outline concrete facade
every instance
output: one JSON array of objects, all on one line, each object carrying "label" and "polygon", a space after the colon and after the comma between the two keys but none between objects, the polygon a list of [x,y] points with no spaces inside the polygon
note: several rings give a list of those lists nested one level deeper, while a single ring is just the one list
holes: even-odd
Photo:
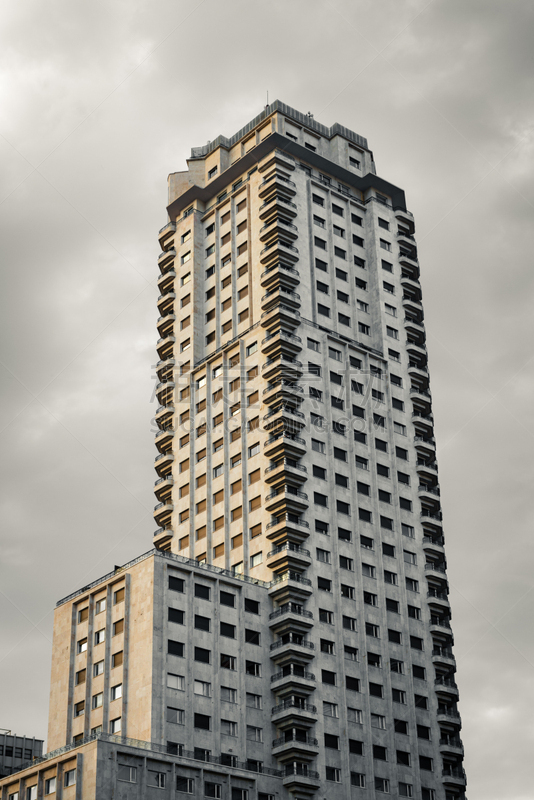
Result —
[{"label": "concrete facade", "polygon": [[[328,128],[277,101],[230,139],[221,137],[193,152],[186,171],[169,175],[168,221],[160,232],[157,364],[155,549],[58,603],[55,622],[48,747],[51,751],[39,774],[68,756],[77,766],[76,797],[196,796],[234,800],[325,797],[334,790],[341,799],[377,800],[385,794],[429,800],[463,800],[465,790],[442,519],[415,227],[402,191],[378,176],[366,139],[338,125]],[[2,781],[3,799],[13,791]]]},{"label": "concrete facade", "polygon": [[8,775],[20,769],[34,758],[42,756],[44,742],[34,737],[20,736],[8,730],[4,730],[0,729],[0,778]]}]

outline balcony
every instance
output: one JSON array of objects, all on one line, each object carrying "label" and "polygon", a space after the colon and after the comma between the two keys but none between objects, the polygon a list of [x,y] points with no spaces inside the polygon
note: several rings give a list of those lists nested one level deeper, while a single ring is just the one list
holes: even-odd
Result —
[{"label": "balcony", "polygon": [[160,452],[165,453],[172,449],[172,445],[174,434],[174,429],[170,428],[166,428],[157,432],[155,438],[155,443],[157,448]]},{"label": "balcony", "polygon": [[268,198],[275,192],[279,193],[286,197],[293,197],[296,193],[296,184],[291,180],[276,171],[270,177],[266,179],[259,185],[258,192],[258,196],[261,198]]},{"label": "balcony", "polygon": [[414,317],[410,315],[406,315],[404,319],[404,327],[408,334],[412,336],[417,340],[419,344],[423,345],[425,341],[426,336],[426,332],[423,324],[422,324]]},{"label": "balcony", "polygon": [[456,669],[456,661],[451,649],[441,646],[432,648],[432,660],[435,666],[443,667],[447,667],[452,669]]},{"label": "balcony", "polygon": [[288,539],[297,542],[302,542],[309,537],[309,523],[299,517],[299,516],[288,513],[280,515],[275,519],[268,523],[266,527],[266,535],[268,539],[281,543],[281,539],[285,541]]},{"label": "balcony", "polygon": [[176,363],[175,358],[169,358],[165,359],[162,359],[156,363],[156,373],[160,381],[172,379],[173,374]]},{"label": "balcony", "polygon": [[441,511],[437,512],[434,512],[426,508],[422,508],[420,519],[424,530],[424,534],[434,537],[436,535],[442,535],[443,528],[442,515]]},{"label": "balcony", "polygon": [[158,474],[162,477],[168,475],[172,467],[172,463],[174,462],[174,453],[162,453],[157,456],[155,460],[155,469]]},{"label": "balcony", "polygon": [[417,248],[413,246],[409,248],[400,246],[399,260],[404,269],[412,270],[413,272],[417,271],[417,275],[419,272],[419,268],[418,261]]},{"label": "balcony", "polygon": [[424,566],[425,573],[426,577],[431,577],[435,576],[439,578],[443,578],[446,574],[446,569],[445,565],[435,562],[427,562]]},{"label": "balcony", "polygon": [[278,262],[268,266],[266,270],[261,273],[260,278],[260,285],[263,287],[268,287],[275,284],[280,284],[287,288],[292,289],[300,283],[300,274],[297,270],[279,260]]},{"label": "balcony", "polygon": [[312,796],[321,785],[319,774],[317,771],[309,769],[306,764],[287,764],[284,771],[283,784],[296,798],[300,798],[304,796]]},{"label": "balcony", "polygon": [[159,317],[157,321],[157,328],[159,333],[162,338],[166,338],[172,335],[174,330],[174,323],[177,317],[173,314],[168,314]]},{"label": "balcony", "polygon": [[[453,635],[449,619],[432,617],[429,628],[430,632],[438,637],[442,645],[448,647],[454,644]],[[438,639],[434,640],[438,642]]]},{"label": "balcony", "polygon": [[395,210],[395,218],[408,229],[410,233],[413,233],[415,229],[414,219],[412,213],[406,210]]},{"label": "balcony", "polygon": [[262,242],[267,241],[274,236],[279,236],[280,234],[286,238],[294,240],[298,239],[298,228],[292,223],[282,217],[276,217],[276,218],[266,223],[260,230],[259,237]]},{"label": "balcony", "polygon": [[157,263],[162,273],[166,271],[165,268],[170,266],[176,256],[176,249],[173,247],[159,254]]},{"label": "balcony", "polygon": [[259,218],[262,220],[269,220],[275,216],[281,214],[287,217],[293,218],[297,216],[297,205],[284,197],[279,193],[273,197],[269,198],[260,206],[259,213]]},{"label": "balcony", "polygon": [[176,339],[173,335],[168,335],[158,339],[156,348],[160,359],[164,360],[173,357],[174,346]]},{"label": "balcony", "polygon": [[266,355],[273,357],[276,352],[283,352],[288,355],[295,355],[302,350],[302,341],[300,337],[283,330],[279,330],[269,333],[261,342],[261,352]]},{"label": "balcony", "polygon": [[261,299],[261,308],[268,311],[282,303],[283,303],[286,308],[293,311],[299,309],[301,304],[301,299],[299,294],[280,285],[265,294]]},{"label": "balcony", "polygon": [[313,592],[311,581],[298,573],[288,570],[288,571],[276,576],[271,583],[268,593],[272,599],[282,604],[286,602],[304,602]]},{"label": "balcony", "polygon": [[174,478],[170,476],[164,476],[155,481],[154,492],[158,501],[163,502],[163,497],[169,497],[173,487],[174,483]]},{"label": "balcony", "polygon": [[160,429],[162,429],[168,425],[174,413],[174,406],[167,404],[158,407],[156,411],[155,417],[155,421]]},{"label": "balcony", "polygon": [[174,507],[174,505],[170,502],[165,501],[157,504],[155,507],[153,512],[156,523],[163,527],[169,524]]},{"label": "balcony", "polygon": [[437,481],[438,476],[438,472],[437,463],[432,459],[429,460],[425,459],[417,459],[416,464],[416,468],[418,475],[422,478],[432,479]]},{"label": "balcony", "polygon": [[283,404],[273,408],[263,417],[264,427],[265,430],[275,430],[278,428],[283,428],[288,431],[298,433],[301,428],[306,427],[305,415],[292,406]]},{"label": "balcony", "polygon": [[170,291],[173,291],[174,281],[176,277],[176,273],[174,269],[170,269],[161,275],[158,279],[157,283],[159,290],[162,295]]},{"label": "balcony", "polygon": [[281,670],[271,676],[271,688],[274,693],[275,691],[281,700],[284,695],[297,693],[300,694],[311,694],[316,688],[316,678],[314,674],[305,670],[304,666],[297,664],[286,664]]},{"label": "balcony", "polygon": [[290,480],[294,483],[303,484],[307,479],[307,468],[303,465],[301,465],[291,459],[284,459],[266,468],[264,475],[265,482],[271,484],[280,482]]},{"label": "balcony", "polygon": [[156,397],[161,404],[165,405],[173,399],[173,394],[175,386],[174,381],[162,381],[156,385],[155,393]]},{"label": "balcony", "polygon": [[285,430],[283,430],[272,434],[268,440],[264,442],[264,454],[272,459],[284,456],[298,458],[305,454],[307,449],[305,440]]},{"label": "balcony", "polygon": [[424,416],[428,416],[431,409],[432,398],[431,393],[427,390],[415,385],[410,387],[410,399],[424,407],[424,411],[419,412]]},{"label": "balcony", "polygon": [[418,454],[418,456],[425,458],[435,457],[436,449],[435,438],[416,435],[414,438],[414,444]]},{"label": "balcony", "polygon": [[429,374],[428,369],[426,366],[426,350],[422,360],[410,361],[408,367],[409,375],[414,379],[416,384],[420,384],[421,388],[428,387],[429,383]]},{"label": "balcony", "polygon": [[271,722],[282,727],[292,727],[296,725],[306,725],[310,726],[315,723],[317,716],[317,707],[297,698],[288,698],[276,706],[273,707],[271,713]]},{"label": "balcony", "polygon": [[429,562],[443,561],[445,560],[444,551],[444,537],[438,534],[431,536],[427,534],[423,536],[423,549],[429,560]]},{"label": "balcony", "polygon": [[300,635],[293,632],[283,634],[282,638],[274,642],[270,646],[270,658],[276,663],[282,661],[287,662],[288,660],[311,661],[315,656],[315,648],[313,643],[306,640]]},{"label": "balcony", "polygon": [[288,730],[284,735],[272,741],[272,754],[278,760],[283,763],[288,760],[301,759],[310,761],[317,756],[319,744],[317,739],[304,732]]},{"label": "balcony", "polygon": [[464,788],[467,783],[465,772],[462,767],[454,766],[446,766],[442,771],[442,777],[444,785],[450,787],[459,787]]},{"label": "balcony", "polygon": [[267,386],[263,391],[262,395],[263,403],[267,405],[273,404],[281,401],[285,403],[299,403],[303,401],[303,388],[297,384],[289,380],[281,379],[276,382]]},{"label": "balcony", "polygon": [[427,351],[425,346],[423,346],[417,342],[411,341],[409,338],[406,343],[406,349],[410,357],[418,359],[423,360],[426,365],[427,359]]},{"label": "balcony", "polygon": [[415,296],[411,296],[410,294],[404,294],[402,298],[402,303],[403,307],[408,313],[412,313],[417,316],[418,314],[422,319],[423,311],[423,307],[420,299]]},{"label": "balcony", "polygon": [[459,690],[455,681],[450,677],[441,676],[436,678],[434,682],[436,694],[444,699],[451,701],[457,701],[459,697]]},{"label": "balcony", "polygon": [[299,251],[294,245],[281,239],[269,243],[260,251],[259,258],[260,262],[265,265],[277,261],[291,265],[295,263],[299,260]]},{"label": "balcony", "polygon": [[275,166],[280,165],[284,168],[291,171],[295,170],[296,163],[294,158],[286,152],[276,149],[269,154],[269,156],[258,166],[258,172],[262,173]]},{"label": "balcony", "polygon": [[424,502],[427,507],[434,513],[435,513],[441,509],[440,500],[440,488],[426,484],[420,484],[418,487],[418,496],[422,503]]},{"label": "balcony", "polygon": [[441,753],[444,754],[458,755],[463,756],[464,752],[464,749],[462,741],[459,737],[451,736],[440,737],[439,744]]},{"label": "balcony", "polygon": [[461,726],[461,720],[459,712],[453,708],[439,706],[437,712],[437,721],[438,723],[453,725],[459,730]]},{"label": "balcony", "polygon": [[283,324],[287,326],[298,326],[300,323],[300,312],[291,308],[283,302],[283,298],[278,304],[271,307],[263,312],[260,319],[262,327],[270,328],[277,325]]},{"label": "balcony", "polygon": [[170,221],[159,230],[158,236],[158,240],[163,251],[166,249],[164,245],[167,240],[172,236],[173,236],[176,230],[176,223]]},{"label": "balcony", "polygon": [[283,353],[280,353],[266,360],[262,366],[262,376],[268,380],[272,379],[273,377],[289,379],[295,380],[302,376],[303,372],[303,366],[301,362]]},{"label": "balcony", "polygon": [[265,509],[271,514],[284,510],[300,513],[308,508],[308,495],[294,487],[288,485],[284,485],[274,490],[267,495],[265,499]]},{"label": "balcony", "polygon": [[310,551],[292,542],[285,542],[267,553],[267,568],[274,570],[303,570],[310,566],[311,562]]},{"label": "balcony", "polygon": [[415,410],[412,414],[412,421],[418,433],[426,434],[427,437],[433,435],[434,418],[433,418],[432,414],[425,414]]},{"label": "balcony", "polygon": [[299,603],[289,602],[282,605],[274,611],[269,614],[269,628],[275,633],[280,634],[287,629],[294,630],[302,635],[313,627],[313,613],[303,608]]},{"label": "balcony", "polygon": [[436,612],[439,614],[446,614],[450,613],[450,604],[447,593],[445,591],[434,588],[430,588],[427,593],[427,600],[431,613]]},{"label": "balcony", "polygon": [[176,294],[173,292],[169,292],[159,296],[157,301],[157,305],[160,315],[163,316],[170,314],[174,312],[174,302],[176,298]]},{"label": "balcony", "polygon": [[154,547],[158,549],[162,549],[170,540],[174,534],[172,527],[163,527],[156,530],[153,536],[153,541]]}]

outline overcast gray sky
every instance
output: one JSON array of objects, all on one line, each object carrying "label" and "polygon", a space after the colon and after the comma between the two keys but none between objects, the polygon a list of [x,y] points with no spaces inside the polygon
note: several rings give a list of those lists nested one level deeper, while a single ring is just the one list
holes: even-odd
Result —
[{"label": "overcast gray sky", "polygon": [[0,377],[3,391],[1,419],[0,726],[45,738],[54,601],[151,547],[153,498],[152,365],[155,361],[158,230],[166,221],[166,174],[183,169],[190,149],[222,134],[230,136],[262,110],[268,94],[330,125],[337,121],[368,138],[380,175],[405,189],[408,206],[416,218],[437,435],[470,800],[529,800],[533,799],[533,503],[534,423],[533,282],[534,5],[527,0],[218,0],[92,0],[7,0],[0,13],[0,227],[2,262]]}]

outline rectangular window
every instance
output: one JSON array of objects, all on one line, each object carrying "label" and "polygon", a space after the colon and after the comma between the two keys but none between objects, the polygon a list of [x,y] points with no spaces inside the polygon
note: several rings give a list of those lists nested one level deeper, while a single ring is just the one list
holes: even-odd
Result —
[{"label": "rectangular window", "polygon": [[220,664],[221,668],[230,669],[228,670],[236,671],[236,657],[221,653],[220,658]]},{"label": "rectangular window", "polygon": [[221,701],[236,704],[237,702],[237,690],[233,688],[229,687],[221,686],[220,693]]},{"label": "rectangular window", "polygon": [[167,673],[167,688],[173,689],[181,691],[185,691],[185,677],[172,673]]}]

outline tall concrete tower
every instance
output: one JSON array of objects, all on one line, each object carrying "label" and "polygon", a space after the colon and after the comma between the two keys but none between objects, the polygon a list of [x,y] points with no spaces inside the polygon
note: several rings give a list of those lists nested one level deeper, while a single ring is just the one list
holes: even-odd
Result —
[{"label": "tall concrete tower", "polygon": [[334,792],[341,798],[413,797],[422,800],[461,800],[465,790],[439,483],[414,221],[401,190],[378,176],[366,139],[337,124],[329,128],[277,101],[228,140],[222,136],[192,152],[187,171],[170,174],[168,220],[160,232],[157,364],[155,549],[57,604],[49,744],[55,749],[13,794],[53,777],[66,797],[170,797],[194,796],[238,800],[310,799]]}]

